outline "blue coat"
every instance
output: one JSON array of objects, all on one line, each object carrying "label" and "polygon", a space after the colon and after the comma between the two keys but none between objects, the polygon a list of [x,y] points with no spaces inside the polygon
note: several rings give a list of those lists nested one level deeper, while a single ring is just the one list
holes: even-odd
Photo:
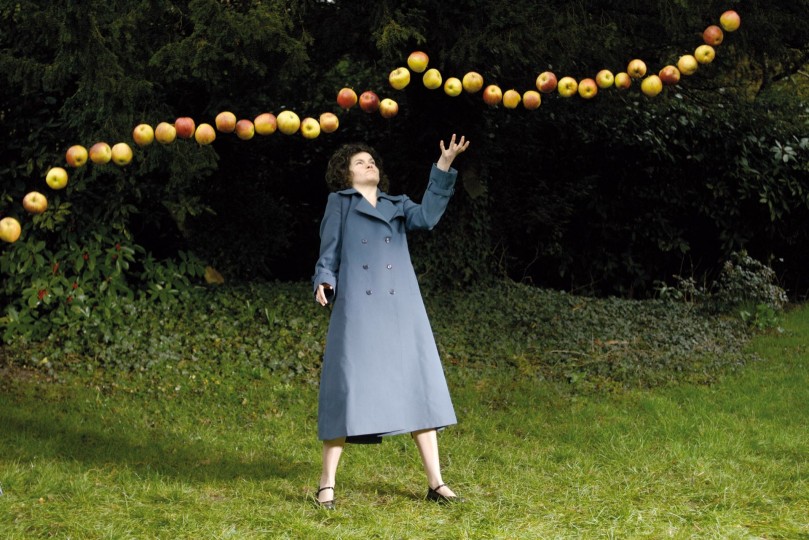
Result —
[{"label": "blue coat", "polygon": [[372,435],[390,435],[448,426],[457,422],[439,356],[409,254],[406,230],[432,229],[443,214],[454,189],[457,171],[444,172],[433,165],[428,186],[420,205],[403,195],[393,196],[379,191],[376,208],[353,188],[330,194],[320,228],[321,245],[313,282],[315,289],[323,282],[331,285],[335,292],[321,375],[318,417],[318,436],[320,440]]}]

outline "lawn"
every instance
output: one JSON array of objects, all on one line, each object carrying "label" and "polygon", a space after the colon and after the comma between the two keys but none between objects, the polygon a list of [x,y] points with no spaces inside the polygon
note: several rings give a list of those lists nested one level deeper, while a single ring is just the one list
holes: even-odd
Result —
[{"label": "lawn", "polygon": [[760,359],[701,383],[687,380],[669,385],[581,386],[572,378],[553,379],[526,368],[524,359],[494,367],[453,359],[446,369],[460,423],[440,434],[444,479],[468,500],[461,505],[439,506],[423,500],[426,486],[415,446],[407,436],[388,439],[380,446],[348,446],[338,476],[336,511],[317,509],[312,498],[319,474],[320,445],[316,438],[316,386],[311,379],[268,370],[246,370],[229,360],[189,372],[167,366],[158,370],[63,370],[57,378],[7,362],[0,387],[0,537],[11,539],[46,538],[703,538],[809,538],[809,338],[809,307],[792,310],[782,321],[783,332],[761,333],[745,346]]}]

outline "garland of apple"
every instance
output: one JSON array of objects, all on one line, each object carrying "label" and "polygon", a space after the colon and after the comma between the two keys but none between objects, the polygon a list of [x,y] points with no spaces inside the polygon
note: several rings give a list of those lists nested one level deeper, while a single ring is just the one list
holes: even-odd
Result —
[{"label": "garland of apple", "polygon": [[[447,96],[454,97],[464,92],[472,94],[482,91],[482,100],[488,106],[495,107],[501,104],[507,109],[516,109],[521,103],[525,109],[534,110],[541,105],[542,95],[557,92],[563,99],[577,95],[586,100],[594,98],[599,91],[614,87],[622,91],[630,88],[634,80],[640,80],[640,90],[646,96],[655,97],[667,86],[678,84],[682,76],[693,75],[701,65],[710,64],[715,59],[716,47],[723,42],[725,32],[732,32],[740,28],[741,20],[737,12],[728,9],[719,17],[719,25],[709,25],[702,33],[704,43],[697,46],[693,54],[683,54],[674,65],[666,65],[656,74],[647,74],[647,64],[639,58],[631,59],[625,70],[614,75],[610,70],[602,69],[592,78],[585,78],[579,81],[569,75],[559,78],[551,71],[540,72],[535,82],[537,90],[528,90],[521,94],[515,88],[504,91],[496,84],[485,85],[483,76],[471,70],[461,78],[449,77],[444,82],[439,69],[428,68],[429,56],[421,51],[413,51],[407,59],[407,67],[398,67],[391,72],[388,80],[393,89],[402,91],[411,81],[411,72],[422,74],[422,81],[427,90],[442,88]],[[242,140],[250,140],[256,135],[267,136],[279,131],[287,136],[299,133],[306,139],[315,139],[322,133],[332,133],[339,128],[339,118],[333,112],[323,112],[318,119],[307,117],[302,120],[292,110],[284,110],[278,114],[262,113],[253,120],[239,119],[230,111],[221,112],[215,117],[214,126],[208,123],[196,124],[191,117],[177,118],[173,123],[161,122],[153,129],[149,124],[140,124],[133,129],[132,138],[137,146],[146,147],[156,140],[163,145],[171,144],[177,139],[193,139],[200,145],[210,145],[216,138],[216,132],[235,135]],[[127,166],[133,158],[133,150],[126,142],[120,142],[112,146],[105,142],[97,142],[87,150],[83,145],[73,145],[66,152],[66,162],[69,167],[78,168],[90,161],[98,166],[111,162],[119,166]],[[353,89],[346,87],[337,92],[337,105],[346,111],[357,105],[366,113],[378,113],[389,120],[398,114],[399,104],[391,98],[381,98],[369,89],[358,96]],[[23,208],[31,214],[43,214],[48,208],[47,197],[40,192],[32,191],[25,195],[22,201]],[[10,243],[17,241],[21,233],[21,224],[14,217],[5,217],[0,220],[0,240]],[[63,190],[68,182],[68,172],[62,167],[52,167],[46,174],[45,182],[53,190]]]}]

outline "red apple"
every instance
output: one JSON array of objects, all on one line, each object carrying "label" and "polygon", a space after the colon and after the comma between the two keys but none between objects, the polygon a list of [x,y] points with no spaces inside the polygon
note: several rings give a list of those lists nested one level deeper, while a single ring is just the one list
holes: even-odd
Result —
[{"label": "red apple", "polygon": [[45,181],[50,188],[56,190],[64,189],[66,187],[68,180],[68,175],[64,168],[58,167],[50,168],[46,174]]},{"label": "red apple", "polygon": [[387,119],[392,118],[398,114],[399,107],[397,102],[389,98],[385,98],[380,102],[379,109],[380,114],[382,117]]},{"label": "red apple", "polygon": [[372,113],[378,110],[380,101],[378,95],[372,91],[369,90],[362,93],[359,98],[359,106],[364,112],[368,113]]},{"label": "red apple", "polygon": [[714,60],[715,56],[715,50],[711,45],[704,44],[697,47],[695,51],[694,55],[699,64],[709,64]]},{"label": "red apple", "polygon": [[231,133],[235,130],[235,126],[237,121],[235,114],[229,111],[221,111],[215,118],[215,125],[218,130],[223,133]]},{"label": "red apple", "polygon": [[212,143],[216,138],[216,132],[213,126],[207,123],[201,123],[196,129],[194,136],[197,143],[201,145],[207,145]]},{"label": "red apple", "polygon": [[665,65],[660,71],[658,75],[664,85],[676,85],[680,80],[680,72],[676,66],[670,65]]},{"label": "red apple", "polygon": [[578,83],[572,76],[566,76],[561,78],[558,82],[557,87],[557,91],[561,97],[570,97],[576,94],[578,89]]},{"label": "red apple", "polygon": [[330,112],[325,112],[320,115],[319,120],[320,125],[321,129],[324,133],[332,133],[338,129],[339,125],[339,121],[338,116]]},{"label": "red apple", "polygon": [[455,77],[449,77],[444,83],[444,91],[448,96],[453,97],[458,96],[463,90],[463,84],[461,80]]},{"label": "red apple", "polygon": [[502,102],[504,107],[510,109],[515,109],[520,103],[522,99],[520,93],[513,89],[509,89],[504,92],[502,98]]},{"label": "red apple", "polygon": [[595,80],[591,78],[586,78],[581,80],[578,86],[578,92],[581,97],[585,99],[591,99],[597,95],[598,90],[598,86]]},{"label": "red apple", "polygon": [[720,17],[720,24],[722,29],[728,32],[732,32],[736,30],[740,27],[740,17],[737,12],[732,10],[728,10],[723,13]]},{"label": "red apple", "polygon": [[316,138],[320,135],[321,129],[319,122],[315,119],[311,117],[307,117],[302,120],[300,127],[301,134],[303,138],[311,140]]},{"label": "red apple", "polygon": [[539,91],[543,93],[550,93],[556,90],[558,82],[556,75],[552,72],[548,71],[544,71],[537,76],[536,82],[536,86]]},{"label": "red apple", "polygon": [[442,84],[442,78],[441,74],[437,68],[431,68],[426,71],[423,76],[423,83],[426,88],[432,90],[439,88]]},{"label": "red apple", "polygon": [[277,115],[277,125],[280,132],[286,135],[293,135],[298,131],[301,125],[301,121],[299,117],[295,112],[289,110],[285,110]]},{"label": "red apple", "polygon": [[176,132],[176,136],[184,139],[188,139],[193,136],[195,129],[195,123],[193,119],[189,117],[180,117],[175,120],[174,125]]},{"label": "red apple", "polygon": [[479,91],[483,88],[484,80],[482,76],[479,73],[472,71],[466,73],[463,77],[462,82],[463,89],[468,93],[475,93]]},{"label": "red apple", "polygon": [[496,106],[501,102],[503,95],[502,90],[496,85],[492,84],[487,86],[483,91],[483,100],[487,105],[492,106]]},{"label": "red apple", "polygon": [[357,104],[358,100],[357,94],[353,89],[345,87],[341,89],[338,93],[337,98],[337,102],[340,107],[347,110]]},{"label": "red apple", "polygon": [[525,109],[530,110],[534,110],[538,108],[541,104],[541,94],[534,90],[529,90],[524,92],[522,98],[522,102]]},{"label": "red apple", "polygon": [[129,164],[134,156],[131,148],[126,142],[119,142],[112,147],[111,152],[111,159],[116,165],[121,166]]},{"label": "red apple", "polygon": [[9,243],[14,243],[19,239],[21,232],[21,227],[19,221],[12,217],[7,217],[0,219],[0,240]]},{"label": "red apple", "polygon": [[636,79],[642,78],[646,75],[647,69],[645,62],[639,59],[633,59],[628,63],[627,68],[627,72],[631,78]]},{"label": "red apple", "polygon": [[691,75],[697,71],[699,63],[693,55],[687,54],[681,56],[678,60],[677,67],[682,75]]},{"label": "red apple", "polygon": [[89,156],[86,148],[80,145],[73,145],[66,151],[66,161],[69,166],[78,168],[86,164]]},{"label": "red apple", "polygon": [[275,115],[271,113],[261,113],[253,120],[255,131],[258,134],[264,136],[273,134],[277,128],[277,119]]},{"label": "red apple", "polygon": [[143,147],[147,146],[153,143],[155,136],[153,128],[148,124],[143,123],[136,126],[133,130],[132,136],[134,141],[138,146]]},{"label": "red apple", "polygon": [[47,210],[48,204],[47,198],[41,193],[33,191],[25,195],[22,201],[23,208],[31,214],[39,214],[43,213]]},{"label": "red apple", "polygon": [[105,164],[109,162],[111,158],[111,147],[105,142],[98,142],[91,147],[89,151],[89,157],[92,162],[96,164]]},{"label": "red apple", "polygon": [[429,60],[429,56],[425,53],[421,51],[413,51],[409,56],[407,60],[407,64],[412,71],[419,73],[423,73],[427,67]]},{"label": "red apple", "polygon": [[722,30],[719,26],[715,25],[710,25],[704,30],[703,35],[703,39],[705,44],[716,47],[722,43],[724,35]]},{"label": "red apple", "polygon": [[659,76],[654,74],[650,75],[643,80],[641,84],[641,89],[642,93],[649,97],[655,97],[661,92],[663,88],[663,84]]},{"label": "red apple", "polygon": [[389,76],[389,82],[392,87],[397,90],[402,90],[410,83],[411,77],[410,71],[404,67],[398,67],[391,72]]},{"label": "red apple", "polygon": [[611,87],[614,84],[615,78],[612,72],[606,69],[603,69],[598,72],[596,76],[595,81],[599,88],[604,89]]},{"label": "red apple", "polygon": [[255,134],[255,127],[252,121],[248,119],[241,119],[237,121],[235,128],[235,133],[238,138],[242,140],[249,140],[253,138]]},{"label": "red apple", "polygon": [[630,76],[625,72],[620,72],[615,75],[614,82],[615,87],[622,90],[627,89],[631,86],[632,80]]},{"label": "red apple", "polygon": [[176,130],[174,126],[166,122],[161,122],[156,126],[155,131],[155,138],[159,143],[164,144],[170,144],[175,140],[176,136]]}]

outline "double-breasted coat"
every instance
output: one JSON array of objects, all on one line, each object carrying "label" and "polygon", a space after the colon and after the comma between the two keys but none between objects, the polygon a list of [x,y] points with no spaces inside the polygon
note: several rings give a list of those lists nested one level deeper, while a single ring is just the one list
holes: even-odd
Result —
[{"label": "double-breasted coat", "polygon": [[427,189],[420,205],[404,195],[392,196],[378,190],[376,208],[353,187],[329,195],[320,230],[321,247],[313,278],[314,288],[325,282],[334,289],[333,303],[322,368],[319,395],[318,436],[322,441],[345,437],[359,441],[424,429],[440,428],[457,423],[443,370],[408,249],[406,230],[432,229],[443,215],[453,191],[457,173],[454,169],[444,172],[433,164]]}]

